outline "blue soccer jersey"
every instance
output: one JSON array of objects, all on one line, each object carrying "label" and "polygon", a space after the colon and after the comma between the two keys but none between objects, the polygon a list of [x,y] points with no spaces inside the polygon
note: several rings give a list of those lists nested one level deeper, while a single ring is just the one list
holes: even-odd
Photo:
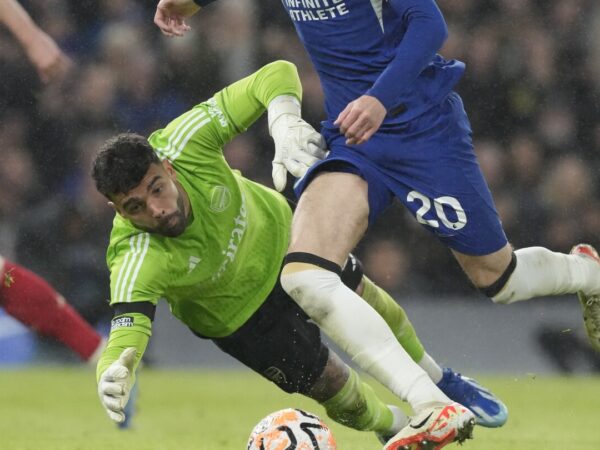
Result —
[{"label": "blue soccer jersey", "polygon": [[434,1],[427,0],[281,0],[296,28],[298,35],[306,48],[319,75],[325,95],[327,117],[331,122],[352,101],[364,94],[372,95],[380,100],[389,112],[386,122],[404,122],[418,116],[444,99],[464,72],[464,63],[457,61],[447,61],[436,54],[447,36],[445,23]]},{"label": "blue soccer jersey", "polygon": [[[441,13],[434,0],[282,0],[320,77],[325,96],[327,119],[323,124],[322,132],[330,149],[329,157],[313,166],[294,188],[299,196],[318,171],[331,170],[355,173],[369,182],[370,223],[397,197],[415,217],[420,224],[450,247],[465,254],[484,255],[499,250],[507,241],[490,192],[482,175],[473,150],[470,125],[460,98],[451,90],[464,72],[464,64],[458,61],[446,61],[437,52],[447,37],[447,28]],[[388,115],[377,133],[362,145],[348,145],[333,122],[347,104],[365,94],[376,97],[386,108]]]}]

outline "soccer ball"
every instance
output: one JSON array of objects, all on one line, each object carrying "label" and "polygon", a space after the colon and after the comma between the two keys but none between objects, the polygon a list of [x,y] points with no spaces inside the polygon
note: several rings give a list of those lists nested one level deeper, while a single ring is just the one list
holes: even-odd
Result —
[{"label": "soccer ball", "polygon": [[259,422],[252,431],[247,446],[247,450],[336,450],[337,446],[331,431],[323,421],[316,415],[297,409],[288,408],[272,413]]}]

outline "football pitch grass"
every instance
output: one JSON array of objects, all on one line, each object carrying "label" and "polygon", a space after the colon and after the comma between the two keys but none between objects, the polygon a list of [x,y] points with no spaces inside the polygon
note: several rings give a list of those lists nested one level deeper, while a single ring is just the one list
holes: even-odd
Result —
[{"label": "football pitch grass", "polygon": [[[35,368],[2,370],[0,374],[0,448],[6,450],[91,450],[108,449],[139,450],[245,450],[248,433],[262,417],[273,411],[288,407],[299,407],[320,415],[331,427],[337,440],[339,450],[359,450],[382,449],[372,433],[362,433],[344,428],[328,419],[319,404],[298,395],[288,396],[254,374],[240,371],[158,370],[144,370],[139,374],[140,390],[137,413],[131,430],[119,431],[107,418],[97,399],[94,373],[91,369],[75,368],[39,367]],[[510,421],[501,429],[487,429],[476,427],[473,439],[460,448],[466,450],[600,450],[600,377],[541,377],[524,376],[480,377],[479,381],[489,387],[508,404]],[[378,392],[390,403],[393,398],[379,387]],[[459,448],[451,444],[448,449]]]}]

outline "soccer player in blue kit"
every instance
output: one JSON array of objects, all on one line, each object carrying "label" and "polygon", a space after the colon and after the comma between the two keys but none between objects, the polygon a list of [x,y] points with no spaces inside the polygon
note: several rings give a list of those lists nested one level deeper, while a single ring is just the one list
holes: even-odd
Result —
[{"label": "soccer player in blue kit", "polygon": [[[296,184],[295,191],[301,197],[294,215],[290,245],[280,280],[285,290],[358,365],[411,405],[415,413],[405,428],[387,442],[384,450],[441,448],[454,441],[469,439],[474,415],[460,404],[462,399],[450,399],[401,348],[383,319],[340,281],[339,273],[350,251],[356,246],[369,226],[396,196],[423,226],[448,246],[474,285],[495,302],[506,304],[541,296],[577,293],[583,308],[585,329],[593,347],[600,351],[600,259],[591,245],[577,244],[568,255],[537,247],[514,250],[509,244],[474,153],[470,125],[459,96],[452,90],[466,68],[461,61],[448,61],[437,54],[447,37],[447,26],[434,0],[281,0],[316,68],[324,91],[327,120],[323,122],[322,133],[330,150],[328,157],[314,165]],[[183,20],[214,0],[160,0],[154,21],[166,35],[180,36],[190,29]],[[282,164],[274,161],[274,170]]]}]

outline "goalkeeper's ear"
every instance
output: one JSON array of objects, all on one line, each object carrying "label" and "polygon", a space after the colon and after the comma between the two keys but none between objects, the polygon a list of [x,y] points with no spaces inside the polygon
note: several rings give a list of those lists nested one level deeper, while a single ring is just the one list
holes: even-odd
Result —
[{"label": "goalkeeper's ear", "polygon": [[109,207],[113,209],[117,214],[121,215],[121,214],[118,208],[114,202],[110,201],[107,202],[107,203]]}]

